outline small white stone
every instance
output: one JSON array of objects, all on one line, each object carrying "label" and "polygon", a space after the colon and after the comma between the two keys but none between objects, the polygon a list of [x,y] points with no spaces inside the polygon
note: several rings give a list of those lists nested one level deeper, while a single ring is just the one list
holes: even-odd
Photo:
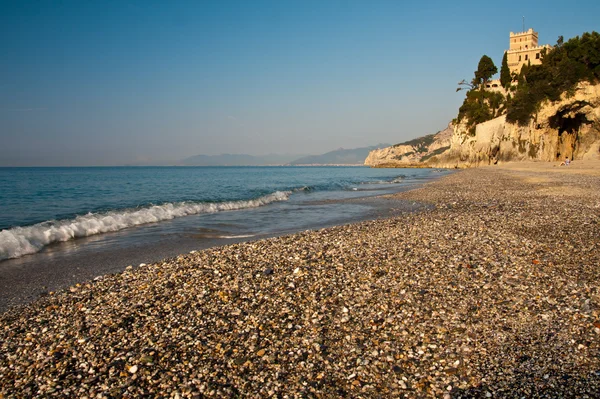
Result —
[{"label": "small white stone", "polygon": [[128,372],[129,370],[129,373],[133,374],[137,372],[138,368],[138,366],[136,365],[132,365],[134,366],[129,367]]},{"label": "small white stone", "polygon": [[450,385],[449,385],[445,388],[449,391],[451,391],[452,390],[452,386]]},{"label": "small white stone", "polygon": [[147,265],[145,263],[141,263],[140,262],[139,267],[143,267]]},{"label": "small white stone", "polygon": [[300,268],[298,266],[293,272],[294,274],[298,274],[300,272]]},{"label": "small white stone", "polygon": [[489,392],[486,392],[485,396],[488,398],[491,398],[492,396],[493,395]]}]

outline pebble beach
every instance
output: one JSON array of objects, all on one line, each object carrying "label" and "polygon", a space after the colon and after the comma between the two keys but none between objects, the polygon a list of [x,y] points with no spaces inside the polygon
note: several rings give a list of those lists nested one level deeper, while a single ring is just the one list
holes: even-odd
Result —
[{"label": "pebble beach", "polygon": [[0,314],[0,398],[48,397],[109,398],[343,398],[600,398],[600,169],[597,162],[574,161],[567,169],[547,162],[463,170],[388,199],[428,204],[422,212],[399,212],[393,217],[198,251],[83,282]]}]

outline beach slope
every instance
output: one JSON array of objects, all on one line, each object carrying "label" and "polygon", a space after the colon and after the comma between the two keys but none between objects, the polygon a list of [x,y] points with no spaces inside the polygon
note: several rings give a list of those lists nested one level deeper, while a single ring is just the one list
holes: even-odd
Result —
[{"label": "beach slope", "polygon": [[26,306],[6,312],[0,318],[0,397],[129,397],[152,396],[190,398],[211,397],[330,397],[595,397],[600,390],[600,193],[600,169],[597,162],[574,162],[567,168],[546,162],[464,170],[397,196],[403,199],[431,203],[431,209],[420,213],[399,213],[396,217],[200,251],[111,275],[48,296]]}]

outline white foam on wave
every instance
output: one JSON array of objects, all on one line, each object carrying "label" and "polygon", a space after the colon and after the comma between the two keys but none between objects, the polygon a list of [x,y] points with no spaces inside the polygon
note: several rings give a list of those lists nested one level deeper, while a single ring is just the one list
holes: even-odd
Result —
[{"label": "white foam on wave", "polygon": [[108,232],[114,232],[135,226],[163,221],[190,215],[260,207],[275,202],[288,200],[291,193],[279,191],[256,199],[244,201],[235,201],[216,203],[196,203],[192,202],[170,203],[142,208],[102,213],[91,213],[68,220],[52,221],[43,222],[32,226],[18,227],[0,231],[0,260],[19,257],[37,252],[49,244],[66,241],[76,238],[85,237]]},{"label": "white foam on wave", "polygon": [[384,180],[368,181],[362,182],[359,184],[395,184],[402,183],[405,178],[406,177],[402,175],[390,180]]},{"label": "white foam on wave", "polygon": [[248,238],[250,238],[256,236],[253,234],[246,234],[244,235],[225,235],[217,236],[217,238],[228,239]]}]

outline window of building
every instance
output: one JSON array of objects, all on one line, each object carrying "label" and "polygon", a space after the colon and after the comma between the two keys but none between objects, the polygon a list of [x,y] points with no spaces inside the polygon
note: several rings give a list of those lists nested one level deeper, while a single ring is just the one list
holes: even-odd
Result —
[{"label": "window of building", "polygon": [[536,59],[540,59],[540,53],[536,53]]},{"label": "window of building", "polygon": [[525,60],[528,60],[528,55],[525,55]]},{"label": "window of building", "polygon": [[519,63],[521,60],[521,55],[519,55]]}]

